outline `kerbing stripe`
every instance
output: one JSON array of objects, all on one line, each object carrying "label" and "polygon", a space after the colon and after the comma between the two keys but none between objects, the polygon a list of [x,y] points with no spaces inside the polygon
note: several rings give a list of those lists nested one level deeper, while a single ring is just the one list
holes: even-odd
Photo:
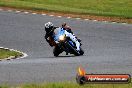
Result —
[{"label": "kerbing stripe", "polygon": [[90,19],[85,19],[83,20],[88,21]]},{"label": "kerbing stripe", "polygon": [[55,15],[48,15],[52,17]]},{"label": "kerbing stripe", "polygon": [[[0,7],[0,11],[6,11],[10,12],[14,11],[14,12],[18,13],[22,12],[26,14],[34,14],[32,15],[36,14],[38,13],[32,13],[28,12],[24,11],[26,12],[22,11],[17,10],[17,11],[9,9],[10,10],[5,10],[1,8]],[[127,23],[123,23],[117,22],[105,21],[98,21],[101,22],[114,23],[118,23],[126,25],[124,24],[129,24]],[[87,21],[90,20],[95,22],[99,20],[84,19],[83,20]],[[55,15],[50,14],[52,15],[48,15],[48,16],[53,17]],[[55,16],[59,18],[64,17],[62,16]],[[78,20],[82,19],[83,18],[74,18]],[[68,19],[73,18],[71,17],[65,17]],[[48,14],[40,14],[44,16]]]},{"label": "kerbing stripe", "polygon": [[98,20],[93,20],[95,22]]},{"label": "kerbing stripe", "polygon": [[44,16],[47,14],[40,14]]},{"label": "kerbing stripe", "polygon": [[12,12],[12,10],[8,10],[8,12]]},{"label": "kerbing stripe", "polygon": [[28,14],[30,12],[25,12],[23,13]]},{"label": "kerbing stripe", "polygon": [[32,13],[34,15],[38,13]]},{"label": "kerbing stripe", "polygon": [[26,53],[13,49],[6,48],[2,47],[0,47],[0,49],[6,49],[11,51],[15,51],[23,54],[23,56],[22,57],[18,57],[16,58],[15,56],[11,56],[7,58],[3,59],[0,59],[0,61],[11,60],[24,58],[28,56]]},{"label": "kerbing stripe", "polygon": [[69,19],[72,17],[67,17]]},{"label": "kerbing stripe", "polygon": [[60,18],[63,16],[56,16]]},{"label": "kerbing stripe", "polygon": [[75,19],[80,20],[82,18],[77,18]]},{"label": "kerbing stripe", "polygon": [[16,11],[16,13],[20,13],[22,11]]}]

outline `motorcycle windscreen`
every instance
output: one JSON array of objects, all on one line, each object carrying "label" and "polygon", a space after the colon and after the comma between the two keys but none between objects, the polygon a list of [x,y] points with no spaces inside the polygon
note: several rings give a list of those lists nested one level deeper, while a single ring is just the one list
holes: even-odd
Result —
[{"label": "motorcycle windscreen", "polygon": [[56,28],[54,31],[54,36],[53,36],[55,41],[59,41],[59,36],[64,35],[65,34],[65,30],[64,32],[63,28]]}]

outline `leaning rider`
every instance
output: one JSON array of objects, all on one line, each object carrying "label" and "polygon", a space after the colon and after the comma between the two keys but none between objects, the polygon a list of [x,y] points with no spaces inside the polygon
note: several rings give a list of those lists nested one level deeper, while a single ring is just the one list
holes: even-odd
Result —
[{"label": "leaning rider", "polygon": [[[48,42],[50,46],[56,46],[57,45],[54,41],[53,34],[54,36],[54,30],[58,27],[54,27],[53,23],[49,22],[47,23],[45,23],[45,29],[46,33],[45,38],[47,42]],[[65,32],[66,36],[70,37],[70,38],[74,43],[75,41],[76,46],[78,51],[80,51],[80,46],[79,48],[80,44],[76,38],[77,37],[73,36],[73,34],[66,31]]]}]

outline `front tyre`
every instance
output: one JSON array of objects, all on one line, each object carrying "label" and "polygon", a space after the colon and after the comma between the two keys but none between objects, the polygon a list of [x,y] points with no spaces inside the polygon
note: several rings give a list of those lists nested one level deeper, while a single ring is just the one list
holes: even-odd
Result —
[{"label": "front tyre", "polygon": [[61,52],[62,54],[62,50],[57,46],[53,49],[53,53],[55,57],[58,57]]},{"label": "front tyre", "polygon": [[74,52],[72,53],[76,56],[79,56],[80,54],[81,53],[77,51],[76,48],[75,48],[69,44],[69,42],[66,43],[66,44],[68,48],[69,48],[71,52]]}]

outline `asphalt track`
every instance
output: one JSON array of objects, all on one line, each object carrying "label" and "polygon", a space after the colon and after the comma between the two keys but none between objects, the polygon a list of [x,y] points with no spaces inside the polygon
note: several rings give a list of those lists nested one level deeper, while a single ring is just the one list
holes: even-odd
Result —
[{"label": "asphalt track", "polygon": [[[101,22],[87,21],[83,20],[69,19],[65,18],[51,17],[46,15],[44,16],[37,14],[35,15],[31,14],[19,13],[4,11],[0,11],[0,46],[2,47],[6,47],[11,48],[22,51],[28,54],[28,57],[22,59],[18,59],[9,61],[1,61],[0,64],[0,84],[9,84],[32,83],[44,82],[67,81],[75,81],[76,71],[77,73],[77,69],[80,65],[81,66],[85,68],[87,73],[128,73],[132,75],[132,25],[128,24],[109,23]],[[57,58],[54,57],[52,53],[52,49],[45,40],[44,37],[45,32],[44,29],[44,23],[49,22],[47,21],[52,21],[55,25],[60,26],[61,22],[66,22],[71,26],[72,26],[74,32],[78,37],[82,39],[83,48],[85,52],[84,56],[75,57],[71,55],[67,56],[66,57],[64,52],[61,56]]]}]

